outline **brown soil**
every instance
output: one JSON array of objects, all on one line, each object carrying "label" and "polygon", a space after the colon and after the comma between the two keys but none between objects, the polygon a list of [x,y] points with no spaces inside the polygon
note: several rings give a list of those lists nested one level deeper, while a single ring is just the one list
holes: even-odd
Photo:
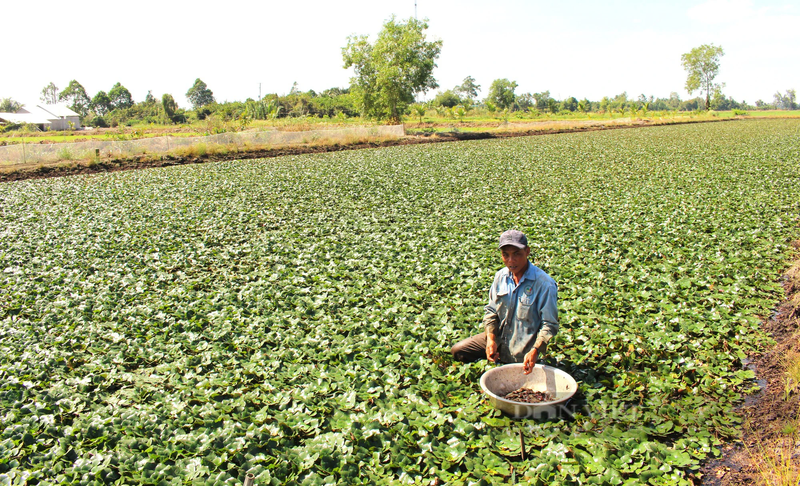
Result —
[{"label": "brown soil", "polygon": [[[785,356],[800,352],[800,273],[800,259],[784,277],[783,284],[787,298],[778,308],[775,316],[764,321],[764,328],[776,342],[774,347],[749,357],[751,365],[754,365],[757,379],[766,386],[754,397],[749,397],[738,411],[744,420],[741,440],[724,445],[721,458],[708,462],[702,469],[702,485],[731,486],[765,484],[759,474],[759,464],[763,467],[770,467],[763,462],[766,455],[776,454],[775,460],[781,461],[779,449],[785,457],[791,457],[796,469],[800,469],[800,439],[797,432],[789,436],[782,430],[786,424],[798,423],[800,408],[800,393],[795,392],[785,397],[786,374],[785,367]],[[796,250],[800,249],[800,240],[792,243]]]},{"label": "brown soil", "polygon": [[525,403],[536,403],[550,401],[554,399],[549,393],[541,391],[535,391],[525,388],[521,388],[507,394],[502,397],[508,400]]},{"label": "brown soil", "polygon": [[[258,150],[246,152],[233,152],[226,154],[212,154],[201,157],[187,157],[167,155],[156,158],[152,156],[136,156],[126,159],[107,158],[88,165],[84,162],[43,164],[32,166],[9,167],[0,172],[0,182],[65,176],[127,170],[132,170],[219,161],[267,158],[289,155],[341,151],[415,144],[449,142],[468,140],[490,139],[616,129],[636,128],[672,124],[672,122],[653,123],[646,119],[637,119],[626,125],[590,126],[546,130],[525,130],[502,132],[451,132],[417,135],[409,135],[397,140],[349,144],[313,145],[286,146],[265,150]],[[682,120],[673,122],[682,124],[730,121],[734,119],[720,119],[716,120]]]}]

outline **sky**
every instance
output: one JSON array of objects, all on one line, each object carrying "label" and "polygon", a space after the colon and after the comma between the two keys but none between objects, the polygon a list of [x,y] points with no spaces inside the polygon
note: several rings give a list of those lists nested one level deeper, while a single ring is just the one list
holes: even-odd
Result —
[{"label": "sky", "polygon": [[[444,43],[433,74],[442,90],[451,89],[471,75],[481,87],[479,98],[485,98],[494,79],[505,78],[518,83],[516,94],[549,91],[557,100],[572,96],[596,101],[626,92],[631,99],[643,95],[667,98],[674,91],[683,99],[692,98],[684,89],[686,74],[681,65],[681,55],[705,43],[724,47],[717,81],[725,83],[724,93],[740,102],[772,101],[774,92],[800,88],[800,2],[784,0],[401,0],[186,1],[180,0],[141,0],[130,2],[85,0],[78,2],[1,0],[3,45],[0,98],[10,97],[26,104],[37,103],[43,87],[52,82],[62,90],[75,78],[91,96],[120,82],[141,102],[150,90],[158,98],[170,92],[181,107],[189,108],[185,94],[197,78],[203,79],[218,101],[242,101],[270,93],[287,94],[295,82],[300,91],[347,87],[353,71],[343,68],[342,51],[350,35],[368,35],[373,42],[386,19],[428,19],[428,40],[441,39]],[[437,89],[419,97],[431,100]]]}]

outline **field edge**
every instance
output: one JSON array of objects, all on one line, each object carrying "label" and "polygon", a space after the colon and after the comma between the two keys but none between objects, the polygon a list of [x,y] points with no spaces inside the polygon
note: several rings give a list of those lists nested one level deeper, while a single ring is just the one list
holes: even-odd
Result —
[{"label": "field edge", "polygon": [[638,119],[626,124],[578,126],[537,130],[514,130],[511,125],[504,131],[465,132],[456,130],[426,134],[411,134],[399,139],[375,140],[362,140],[351,143],[284,145],[250,150],[232,147],[190,155],[171,154],[165,155],[139,155],[131,157],[111,158],[92,160],[75,160],[45,163],[38,163],[0,168],[0,182],[6,182],[99,173],[225,161],[273,158],[288,155],[296,155],[376,148],[429,143],[436,143],[561,134],[605,130],[627,129],[689,124],[741,121],[747,118],[722,118],[718,119],[676,119],[656,121],[646,119]]},{"label": "field edge", "polygon": [[792,265],[781,276],[786,298],[776,307],[775,315],[762,321],[763,328],[774,339],[775,344],[763,352],[748,356],[748,360],[755,365],[756,378],[766,384],[754,399],[747,400],[739,411],[744,420],[741,439],[723,445],[721,457],[705,463],[702,468],[702,484],[712,486],[731,486],[749,484],[796,484],[800,474],[800,412],[800,392],[787,390],[787,357],[800,356],[800,282],[800,239],[792,243],[795,258]]}]

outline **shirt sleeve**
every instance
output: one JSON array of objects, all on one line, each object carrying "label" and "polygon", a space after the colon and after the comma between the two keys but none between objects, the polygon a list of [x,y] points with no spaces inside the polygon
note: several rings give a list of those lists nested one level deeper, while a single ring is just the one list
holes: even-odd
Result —
[{"label": "shirt sleeve", "polygon": [[548,343],[551,338],[556,335],[559,329],[558,319],[557,298],[557,286],[554,282],[550,282],[542,291],[540,301],[540,308],[539,310],[542,322],[534,347],[539,349],[541,345]]},{"label": "shirt sleeve", "polygon": [[487,335],[491,334],[497,336],[499,327],[499,320],[496,307],[497,291],[497,279],[495,278],[489,290],[489,299],[488,303],[485,307],[485,311],[483,319],[483,323],[484,329]]}]

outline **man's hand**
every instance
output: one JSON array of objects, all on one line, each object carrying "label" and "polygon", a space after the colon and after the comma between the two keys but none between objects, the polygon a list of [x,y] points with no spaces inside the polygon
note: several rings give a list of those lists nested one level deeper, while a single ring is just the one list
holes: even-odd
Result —
[{"label": "man's hand", "polygon": [[[538,348],[535,348],[525,355],[523,370],[524,374],[530,374],[533,370],[535,366],[538,356],[539,351]],[[488,351],[488,345],[487,348]]]},{"label": "man's hand", "polygon": [[487,341],[486,348],[486,352],[487,360],[495,364],[499,358],[499,347],[497,343],[496,337],[492,333],[487,333],[486,337]]}]

